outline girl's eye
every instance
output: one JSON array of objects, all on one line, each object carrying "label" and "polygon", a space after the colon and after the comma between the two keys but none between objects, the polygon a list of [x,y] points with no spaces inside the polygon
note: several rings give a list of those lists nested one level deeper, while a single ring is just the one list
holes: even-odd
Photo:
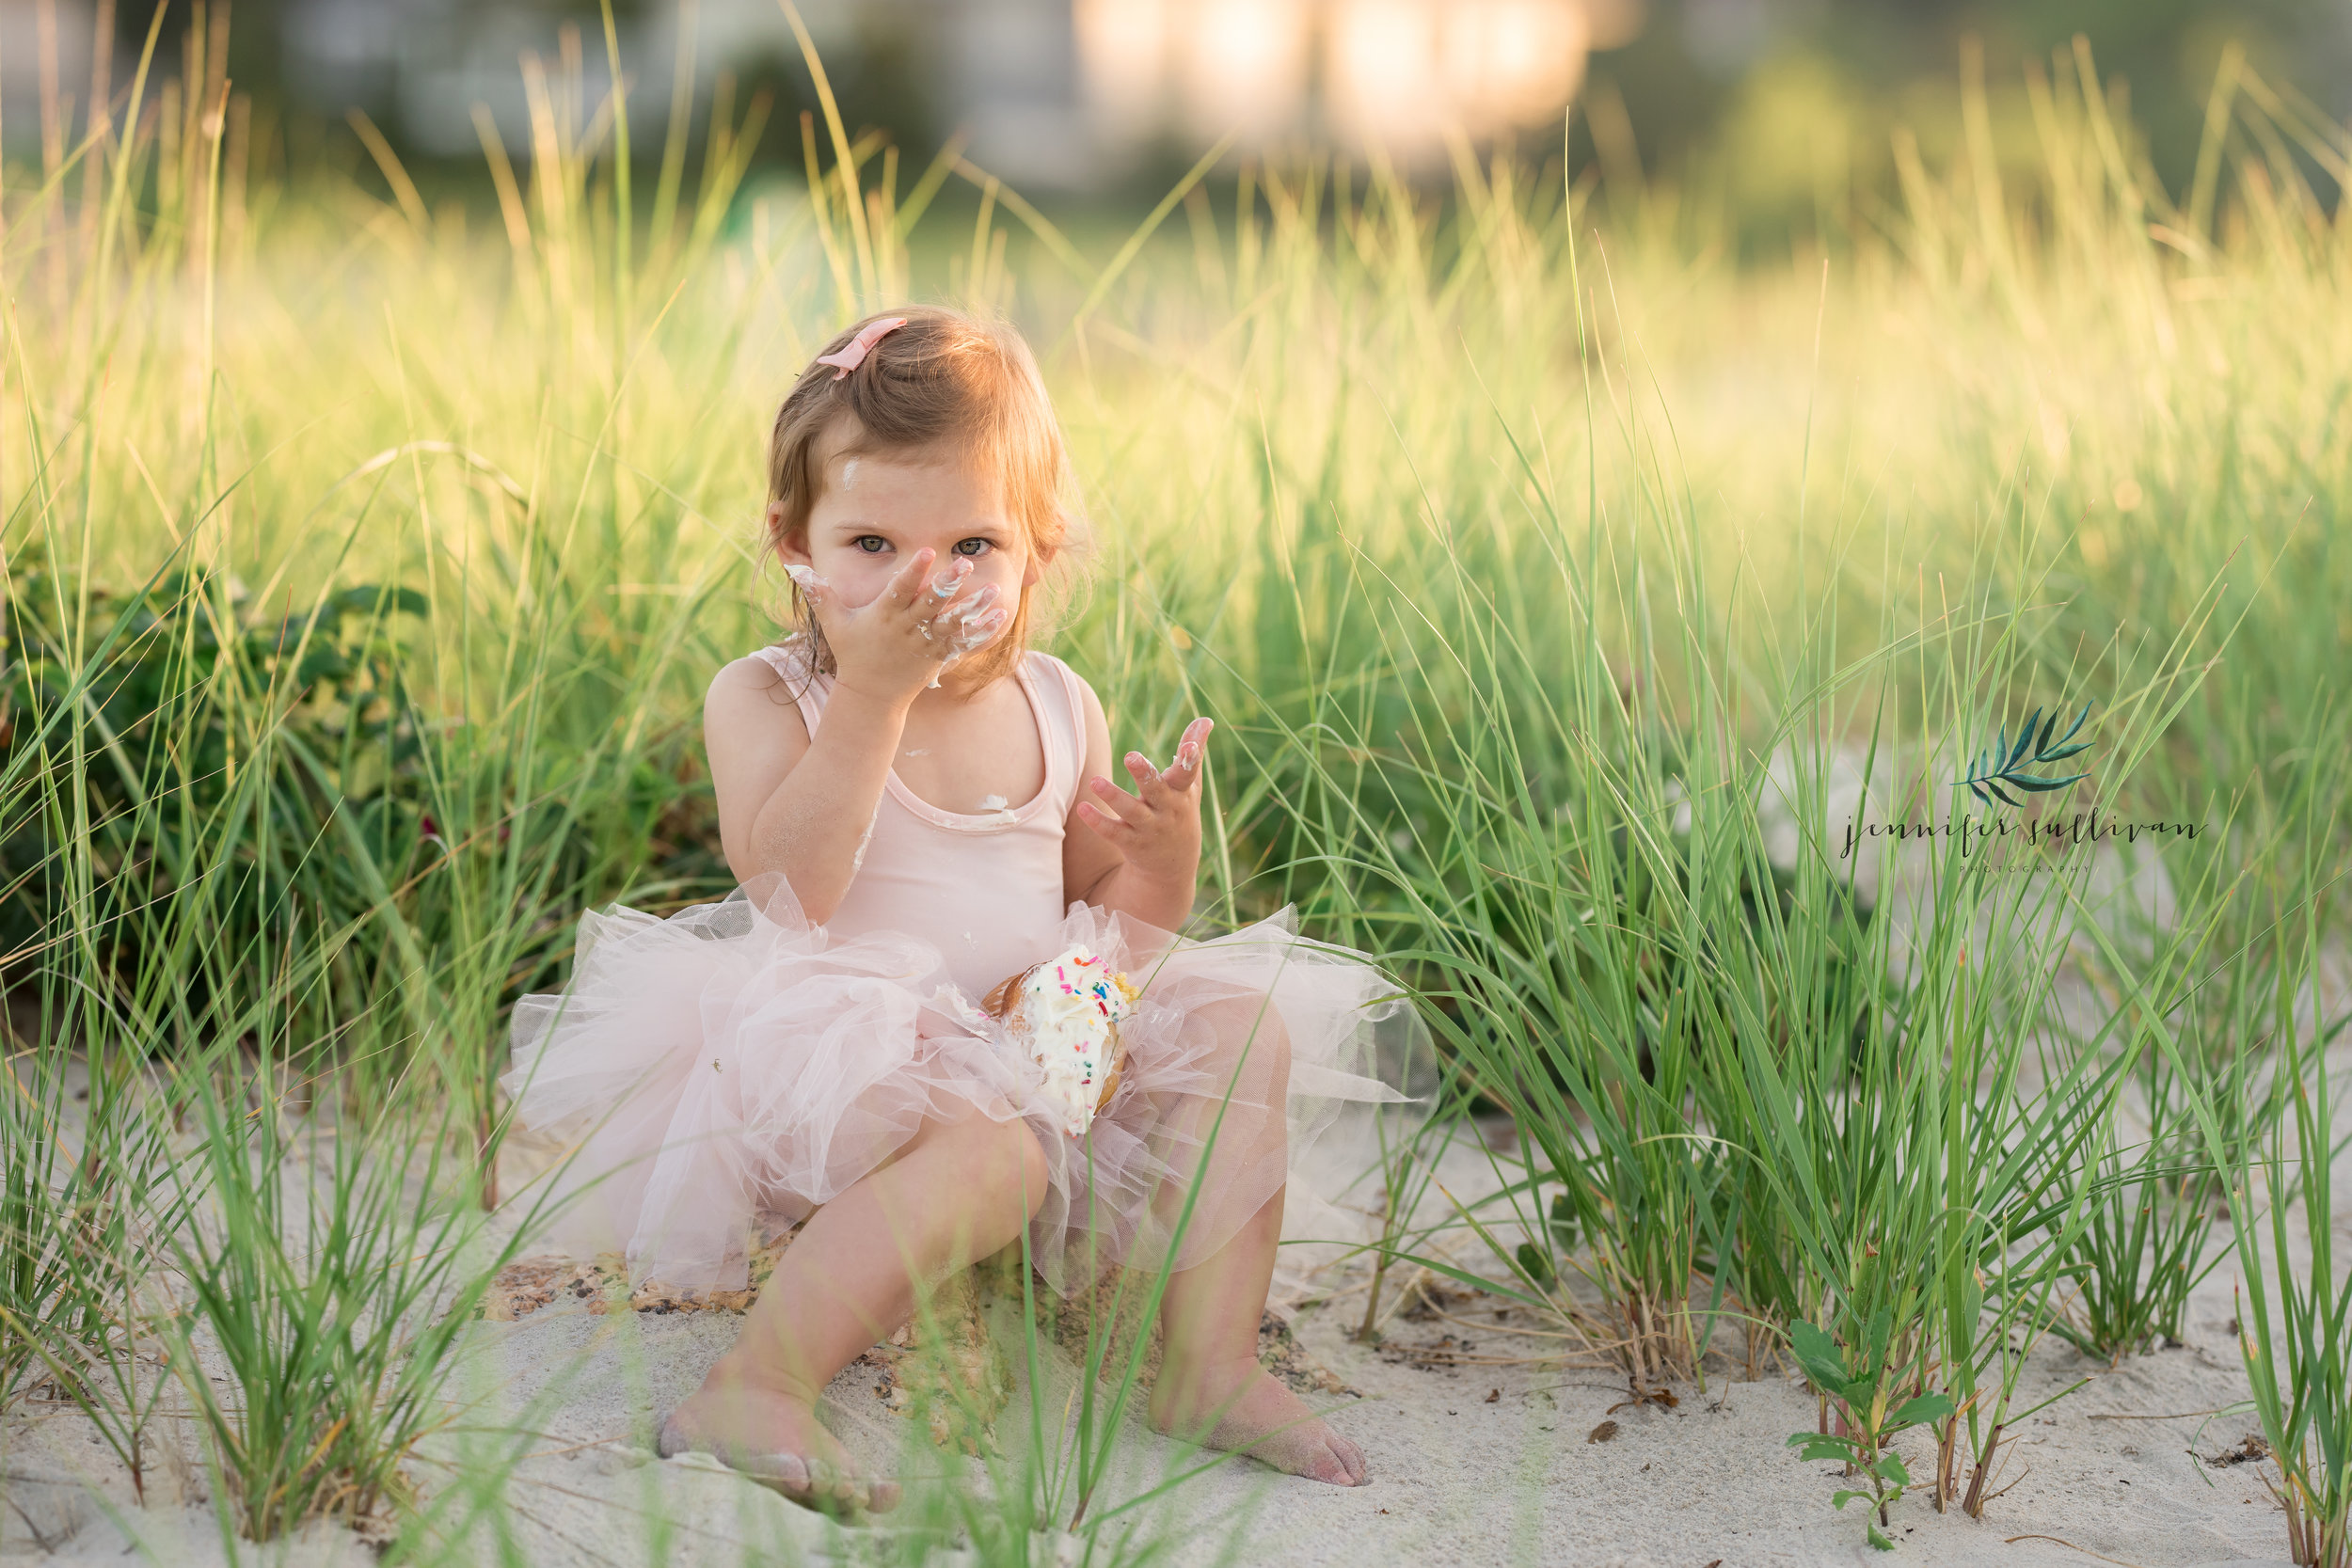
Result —
[{"label": "girl's eye", "polygon": [[[882,550],[889,550],[889,541],[877,533],[860,533],[849,543],[852,550],[858,550],[863,555],[882,555]],[[982,550],[995,550],[995,540],[975,536],[955,541],[954,555],[981,555]],[[976,550],[969,550],[963,546],[978,546]],[[865,546],[875,546],[871,551]]]}]

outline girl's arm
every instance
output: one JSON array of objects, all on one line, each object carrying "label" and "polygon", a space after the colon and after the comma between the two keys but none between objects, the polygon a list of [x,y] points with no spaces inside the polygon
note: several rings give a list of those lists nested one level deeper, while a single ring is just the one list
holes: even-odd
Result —
[{"label": "girl's arm", "polygon": [[1081,681],[1087,736],[1078,794],[1064,833],[1065,895],[1171,932],[1181,931],[1192,913],[1200,855],[1200,782],[1211,720],[1196,717],[1180,741],[1174,765],[1163,773],[1139,752],[1128,752],[1124,764],[1139,793],[1131,795],[1110,782],[1111,750],[1105,716],[1091,687]]},{"label": "girl's arm", "polygon": [[824,721],[813,740],[784,678],[762,659],[747,657],[722,669],[706,699],[705,731],[725,859],[739,883],[766,873],[781,873],[810,921],[820,924],[833,915],[850,883],[858,844],[874,817],[906,713],[855,692],[836,689],[827,703]]},{"label": "girl's arm", "polygon": [[812,737],[782,677],[755,657],[738,660],[722,670],[707,695],[705,727],[724,854],[739,882],[780,872],[813,924],[831,918],[850,886],[863,842],[872,824],[910,705],[941,665],[946,648],[922,636],[922,623],[967,602],[959,595],[946,607],[923,586],[934,551],[917,550],[878,596],[864,606],[837,606],[821,588],[811,596],[838,668],[818,733]]}]

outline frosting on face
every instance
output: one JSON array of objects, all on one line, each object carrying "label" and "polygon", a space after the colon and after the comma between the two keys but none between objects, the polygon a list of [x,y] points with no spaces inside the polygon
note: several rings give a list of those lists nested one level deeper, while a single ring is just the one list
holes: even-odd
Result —
[{"label": "frosting on face", "polygon": [[935,689],[940,686],[940,675],[995,638],[1008,623],[1009,613],[1005,606],[995,603],[996,594],[993,585],[982,590],[969,604],[944,613],[935,622],[947,628],[948,652],[929,684]]},{"label": "frosting on face", "polygon": [[1085,1133],[1103,1097],[1103,1085],[1116,1056],[1116,1026],[1131,1014],[1138,990],[1089,947],[1081,943],[1035,967],[1021,982],[1012,1006],[1008,1009],[1033,1057],[1044,1070],[1044,1087],[1062,1111],[1066,1130],[1073,1136]]},{"label": "frosting on face", "polygon": [[[944,610],[919,626],[925,641],[946,641],[947,651],[928,684],[930,689],[939,689],[941,675],[996,638],[1010,621],[1010,609],[998,602],[998,590],[991,584],[963,603]],[[828,580],[805,563],[786,562],[783,569],[813,606],[832,588]],[[968,563],[961,563],[933,580],[930,586],[935,598],[953,598],[969,574]]]}]

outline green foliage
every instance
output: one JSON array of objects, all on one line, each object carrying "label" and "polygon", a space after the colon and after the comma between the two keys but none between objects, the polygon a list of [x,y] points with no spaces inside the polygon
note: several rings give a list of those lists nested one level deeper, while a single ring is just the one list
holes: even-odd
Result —
[{"label": "green foliage", "polygon": [[1891,1549],[1895,1543],[1882,1531],[1889,1523],[1889,1509],[1914,1482],[1903,1461],[1887,1444],[1901,1431],[1950,1418],[1956,1411],[1951,1398],[1941,1392],[1915,1393],[1889,1407],[1901,1386],[1890,1355],[1894,1316],[1883,1309],[1871,1319],[1858,1344],[1842,1349],[1835,1338],[1809,1323],[1798,1322],[1790,1327],[1791,1351],[1809,1381],[1837,1405],[1840,1432],[1797,1432],[1787,1440],[1804,1461],[1838,1460],[1867,1480],[1868,1490],[1842,1489],[1832,1499],[1839,1511],[1857,1498],[1870,1503],[1876,1524],[1866,1523],[1866,1539],[1875,1548]]},{"label": "green foliage", "polygon": [[[2281,982],[2269,1000],[2281,1054],[2267,1091],[2275,1109],[2249,1161],[2246,1179],[2231,1187],[2230,1198],[2241,1275],[2241,1347],[2263,1430],[2279,1467],[2291,1559],[2300,1568],[2345,1568],[2352,1563],[2352,1271],[2340,1262],[2333,1196],[2338,1160],[2347,1140],[2338,1130],[2337,1099],[2342,1090],[2326,1070],[2326,1050],[2352,1022],[2352,1016],[2314,1028],[2293,991]],[[2230,1151],[2228,1125],[2212,1101],[2200,1101],[2198,1119],[2216,1159]],[[2310,944],[2320,928],[2314,900],[2296,922],[2290,940]],[[2321,877],[2332,893],[2337,878],[2307,858],[2295,869],[2300,878]],[[2339,809],[2347,799],[2344,761],[2334,761],[2333,800]],[[2298,1269],[2294,1257],[2298,1242],[2310,1259]]]},{"label": "green foliage", "polygon": [[[2087,1223],[2070,1256],[2067,1273],[2078,1296],[2075,1310],[2055,1323],[2052,1330],[2087,1354],[2114,1362],[2182,1337],[2188,1295],[2226,1254],[2211,1246],[2216,1208],[2223,1199],[2223,1171],[2238,1169],[2249,1152],[2249,1136],[2265,1120],[2264,1099],[2247,1080],[2248,1058],[2232,1054],[2219,1071],[2205,1071],[2190,1092],[2184,1089],[2161,1052],[2150,1049],[2134,1082],[2147,1117],[2147,1136],[2132,1148],[2110,1149],[2102,1157]],[[2187,1101],[2192,1091],[2232,1126],[2227,1161],[2218,1164],[2206,1155]],[[2221,982],[2234,989],[2249,976],[2241,967]]]},{"label": "green foliage", "polygon": [[[454,1418],[442,1396],[462,1335],[498,1271],[522,1253],[534,1215],[501,1238],[485,1238],[485,1218],[469,1203],[469,1160],[449,1169],[447,1128],[419,1127],[410,1160],[390,1138],[371,1147],[316,1127],[301,1136],[300,1158],[277,1114],[270,1074],[254,1085],[264,1110],[255,1116],[199,1079],[191,1097],[201,1145],[171,1168],[174,1181],[202,1183],[218,1223],[183,1227],[167,1238],[186,1296],[166,1327],[183,1390],[211,1440],[217,1493],[233,1508],[241,1535],[269,1542],[313,1514],[361,1523],[413,1500],[406,1465],[421,1440]],[[199,1341],[217,1354],[226,1375],[217,1382],[200,1372]]]},{"label": "green foliage", "polygon": [[[2249,1356],[2308,1556],[2342,1540],[2344,1306],[2333,1254],[2298,1272],[2277,1192],[2310,1180],[2328,1139],[2321,1022],[2297,1012],[2343,921],[2325,886],[2349,848],[2341,778],[2352,476],[2333,430],[2348,234],[2284,162],[2238,180],[2226,103],[2207,175],[2181,200],[2132,172],[2090,77],[2052,85],[2032,172],[1925,165],[1815,273],[1725,276],[1707,202],[1465,160],[1448,205],[1391,176],[1284,166],[1182,198],[1191,247],[1142,234],[1101,266],[1028,208],[933,245],[916,227],[949,162],[901,195],[894,158],[843,135],[812,188],[739,198],[743,137],[722,125],[692,197],[679,144],[644,228],[610,152],[548,129],[490,243],[417,214],[210,188],[164,159],[135,111],[116,187],[64,230],[13,207],[0,270],[29,309],[7,318],[0,792],[0,983],[40,1013],[33,1087],[0,1164],[0,1373],[62,1382],[135,1469],[156,1394],[136,1370],[166,1329],[229,1344],[237,1396],[193,1394],[218,1473],[252,1531],[404,1497],[452,1352],[417,1306],[477,1289],[498,1248],[462,1254],[457,1202],[494,1203],[506,1003],[562,982],[578,911],[612,898],[656,909],[725,887],[695,741],[711,672],[772,636],[755,563],[763,431],[780,373],[845,319],[921,293],[1015,313],[1041,347],[1097,529],[1098,591],[1073,598],[1056,644],[1095,682],[1121,741],[1160,749],[1195,711],[1216,717],[1204,907],[1232,918],[1294,905],[1313,932],[1380,952],[1413,984],[1446,1051],[1440,1105],[1498,1107],[1517,1125],[1489,1199],[1422,1215],[1445,1129],[1386,1130],[1381,1255],[1498,1287],[1613,1348],[1635,1392],[1706,1375],[1719,1326],[1747,1325],[1752,1357],[1786,1326],[1848,1427],[1798,1445],[1856,1465],[1874,1520],[1906,1489],[1950,1498],[1964,1448],[1978,1512],[2028,1347],[2055,1331],[2118,1353],[2163,1325],[2200,1263],[2201,1202],[2226,1192],[2249,1279]],[[2058,689],[2102,705],[2098,810],[2198,823],[2202,836],[1991,873],[1947,838],[1839,853],[1836,771],[1858,756],[1869,813],[1934,820],[1933,785],[1994,727],[1978,800],[2052,808],[2074,743],[2034,705]],[[1009,1560],[1073,1522],[1108,1557],[1145,1506],[1116,1464],[1134,1369],[1104,1340],[1072,1424],[1036,1400],[1027,1455],[934,1517]],[[226,1282],[141,1319],[123,1281],[164,1255]],[[131,1222],[158,1193],[215,1204],[235,1227],[178,1243]],[[278,1199],[309,1125],[337,1129],[310,1207]],[[2162,917],[2118,911],[2094,869],[2161,877]],[[89,1062],[88,1143],[60,1141],[63,1067]],[[203,1147],[171,1149],[151,1092],[192,1105]],[[1931,1482],[1885,1445],[1914,1427],[1938,1434]],[[440,1161],[428,1202],[390,1174]],[[452,1487],[495,1511],[495,1467]]]},{"label": "green foliage", "polygon": [[166,1129],[153,1115],[110,1116],[81,1132],[78,1149],[68,1143],[72,1102],[64,1062],[55,1057],[0,1063],[0,1402],[11,1402],[40,1379],[89,1414],[99,1437],[127,1471],[140,1499],[158,1459],[151,1430],[170,1381],[151,1370],[155,1359],[169,1360],[161,1325],[171,1307],[163,1276],[172,1233],[188,1224],[203,1194],[201,1172],[190,1169],[175,1181]]},{"label": "green foliage", "polygon": [[[246,954],[274,946],[300,916],[343,922],[364,914],[374,895],[342,855],[319,852],[334,838],[328,824],[381,863],[405,860],[418,839],[423,729],[402,679],[392,622],[423,612],[414,591],[363,586],[324,594],[301,610],[253,620],[249,594],[205,574],[165,573],[137,593],[117,596],[38,566],[10,575],[0,622],[0,663],[9,689],[0,695],[0,768],[18,781],[55,768],[84,783],[79,798],[52,794],[0,820],[0,942],[22,947],[72,913],[93,933],[99,963],[113,975],[135,972],[155,928],[140,911],[207,878],[214,878],[213,911],[224,948]],[[93,895],[77,909],[63,858],[87,852]],[[218,846],[207,829],[232,808],[249,813],[231,845]],[[259,785],[241,789],[240,768],[266,768]]]},{"label": "green foliage", "polygon": [[[2317,1053],[2291,1049],[2276,1093],[2292,1104],[2292,1115],[2275,1121],[2273,1138],[2256,1166],[2273,1195],[2266,1223],[2256,1224],[2240,1198],[2239,1254],[2248,1270],[2242,1345],[2258,1414],[2282,1476],[2281,1494],[2293,1561],[2306,1568],[2344,1568],[2352,1563],[2352,1274],[2338,1265],[2330,1188],[2337,1150],[2335,1099],[2340,1090],[2330,1084]],[[2284,1194],[2299,1189],[2302,1240],[2311,1261],[2299,1272],[2290,1259],[2294,1231]]]}]

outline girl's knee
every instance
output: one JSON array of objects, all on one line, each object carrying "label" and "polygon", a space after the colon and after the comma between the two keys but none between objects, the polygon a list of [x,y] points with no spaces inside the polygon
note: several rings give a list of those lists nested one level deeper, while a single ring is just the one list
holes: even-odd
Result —
[{"label": "girl's knee", "polygon": [[1014,1121],[1014,1131],[1021,1135],[1021,1203],[1033,1219],[1044,1206],[1044,1193],[1053,1179],[1044,1160],[1044,1145],[1038,1144],[1038,1134],[1024,1121]]},{"label": "girl's knee", "polygon": [[1045,1154],[1035,1134],[1021,1117],[999,1122],[976,1110],[941,1130],[940,1140],[953,1149],[962,1176],[975,1183],[1022,1195],[1027,1212],[1033,1215],[1043,1203],[1049,1177]]},{"label": "girl's knee", "polygon": [[1238,1069],[1240,1085],[1263,1087],[1278,1095],[1287,1090],[1292,1060],[1292,1042],[1279,1013],[1257,998],[1220,1005],[1211,1016],[1220,1038],[1224,1072],[1231,1075]]},{"label": "girl's knee", "polygon": [[1002,1125],[1005,1136],[1013,1147],[1012,1162],[1018,1173],[1018,1190],[1022,1195],[1025,1212],[1033,1217],[1044,1202],[1049,1181],[1048,1162],[1038,1136],[1025,1121],[1017,1118]]}]

